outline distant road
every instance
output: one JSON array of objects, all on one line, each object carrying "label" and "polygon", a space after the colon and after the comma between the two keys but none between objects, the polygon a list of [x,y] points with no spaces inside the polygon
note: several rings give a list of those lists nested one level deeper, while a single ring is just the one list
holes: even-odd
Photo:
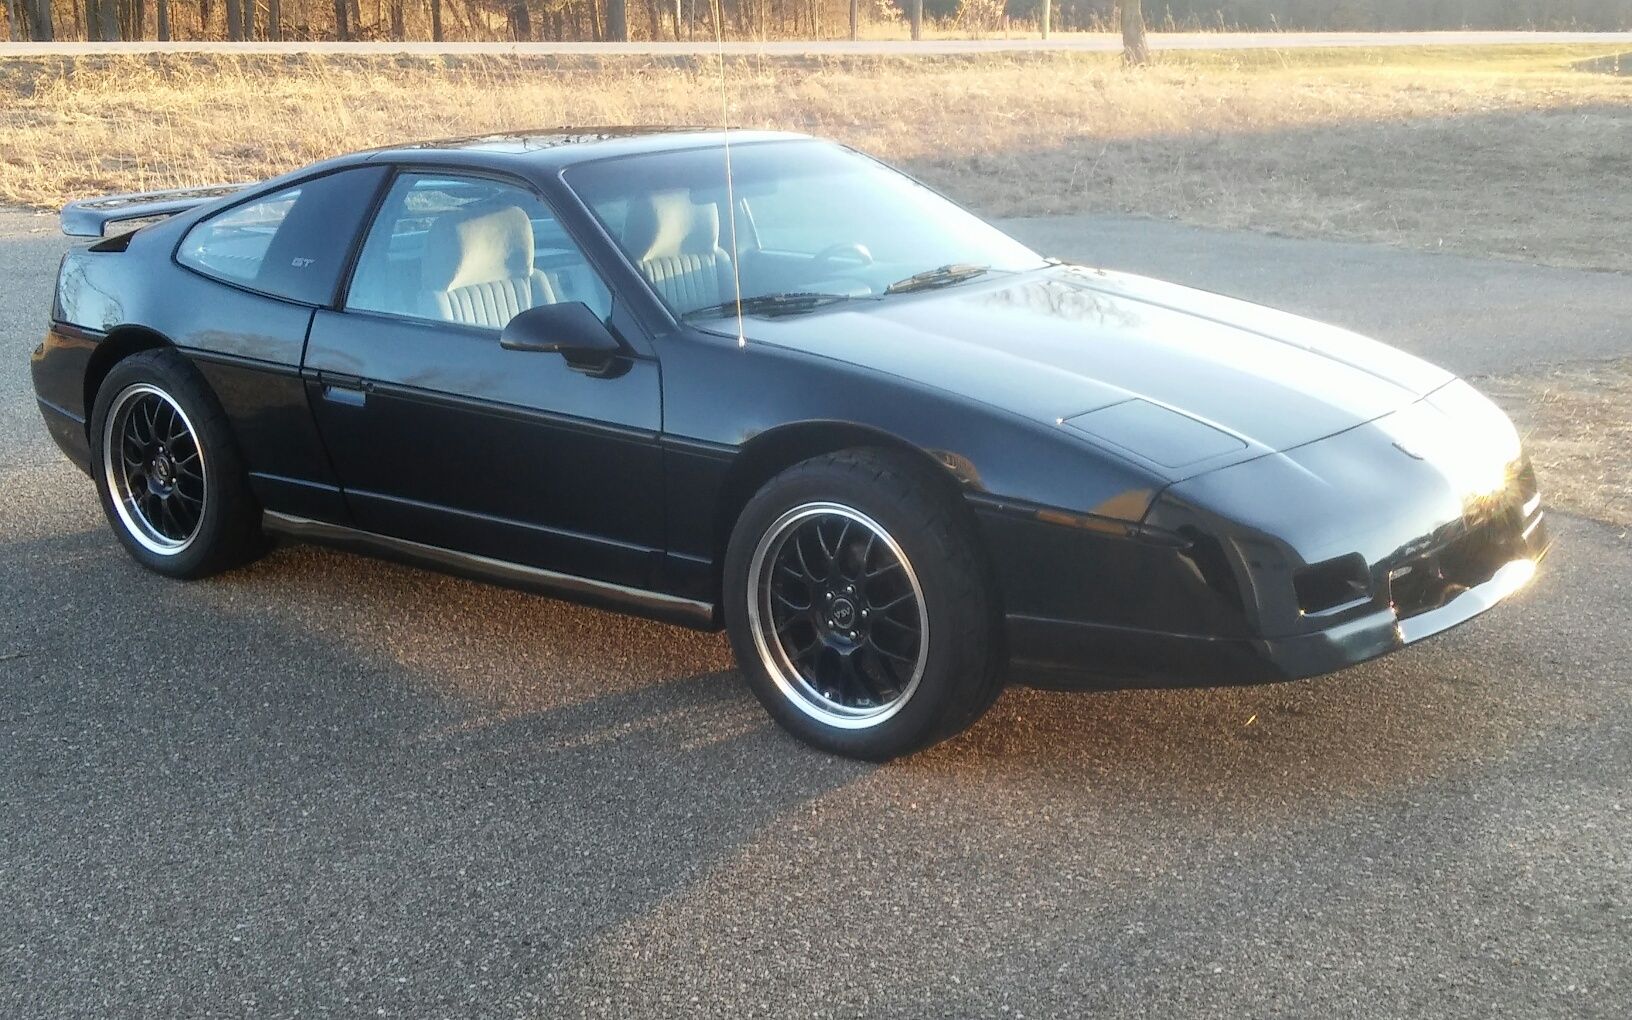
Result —
[{"label": "distant road", "polygon": [[[21,43],[0,42],[0,59],[9,56],[157,53],[269,53],[605,55],[670,56],[705,55],[716,52],[715,43],[701,39],[684,42],[595,43],[591,42],[279,42],[229,42]],[[1404,46],[1460,46],[1571,43],[1623,44],[1632,49],[1632,33],[1554,32],[1448,32],[1338,33],[1205,33],[1151,34],[1150,43],[1157,50],[1213,50]],[[1046,41],[1035,38],[965,40],[942,39],[913,42],[909,40],[733,41],[724,44],[725,52],[735,55],[932,55],[1051,51],[1118,52],[1122,45],[1117,34],[1080,34],[1059,35]]]}]

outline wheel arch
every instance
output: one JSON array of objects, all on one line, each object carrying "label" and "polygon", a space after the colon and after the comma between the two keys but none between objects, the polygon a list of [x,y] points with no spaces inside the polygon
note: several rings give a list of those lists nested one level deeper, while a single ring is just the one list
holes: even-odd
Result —
[{"label": "wheel arch", "polygon": [[744,507],[766,483],[783,471],[803,461],[841,450],[867,448],[882,449],[901,455],[905,461],[919,467],[923,476],[939,489],[960,513],[971,513],[961,497],[965,489],[976,482],[972,466],[964,457],[949,451],[931,451],[886,430],[853,422],[814,420],[781,425],[754,436],[744,444],[728,470],[721,487],[715,516],[713,543],[716,572],[723,570],[726,546]]},{"label": "wheel arch", "polygon": [[123,325],[110,330],[96,346],[87,364],[84,380],[84,410],[87,431],[89,430],[97,396],[106,377],[118,363],[135,354],[150,350],[175,347],[170,341],[157,331],[139,325]]}]

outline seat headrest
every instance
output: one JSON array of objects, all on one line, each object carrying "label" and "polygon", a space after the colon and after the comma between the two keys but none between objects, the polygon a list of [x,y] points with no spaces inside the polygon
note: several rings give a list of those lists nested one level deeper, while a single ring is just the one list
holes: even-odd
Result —
[{"label": "seat headrest", "polygon": [[720,228],[718,207],[713,204],[700,205],[693,203],[685,189],[651,193],[631,199],[623,233],[626,249],[638,262],[684,254],[712,253],[718,248]]},{"label": "seat headrest", "polygon": [[421,285],[427,291],[450,291],[464,286],[528,277],[533,269],[534,243],[532,224],[526,212],[519,207],[479,205],[443,214],[436,219],[428,231],[421,272]]}]

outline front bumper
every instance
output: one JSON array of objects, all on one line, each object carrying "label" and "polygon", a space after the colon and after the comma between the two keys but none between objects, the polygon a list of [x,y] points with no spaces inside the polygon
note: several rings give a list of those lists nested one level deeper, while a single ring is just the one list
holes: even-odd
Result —
[{"label": "front bumper", "polygon": [[1046,686],[1204,686],[1294,679],[1328,673],[1395,651],[1488,611],[1524,586],[1549,547],[1534,473],[1522,452],[1479,473],[1445,455],[1413,453],[1387,428],[1370,424],[1304,447],[1193,477],[1160,494],[1142,521],[1116,536],[1104,529],[1049,527],[1042,516],[982,507],[981,520],[1004,598],[1011,677]]},{"label": "front bumper", "polygon": [[1464,623],[1501,603],[1528,584],[1547,548],[1546,527],[1538,514],[1529,535],[1534,552],[1502,563],[1486,581],[1463,589],[1432,609],[1407,616],[1394,604],[1321,630],[1282,638],[1233,638],[1191,635],[1111,626],[1080,621],[1010,615],[1007,620],[1012,680],[1048,687],[1157,687],[1225,685],[1285,681],[1331,673],[1396,651]]}]

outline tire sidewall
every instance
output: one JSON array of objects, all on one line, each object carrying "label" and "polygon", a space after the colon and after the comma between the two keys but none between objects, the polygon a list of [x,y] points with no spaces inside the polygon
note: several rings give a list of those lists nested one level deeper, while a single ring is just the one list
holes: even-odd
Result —
[{"label": "tire sidewall", "polygon": [[[756,696],[779,723],[811,744],[850,757],[882,761],[938,739],[953,703],[966,699],[963,671],[982,664],[959,662],[961,641],[952,640],[958,627],[969,625],[972,607],[957,605],[949,594],[954,589],[949,558],[964,551],[945,549],[923,529],[917,503],[924,495],[892,492],[834,464],[806,464],[776,478],[744,507],[728,544],[722,589],[727,630],[740,668]],[[748,617],[749,600],[757,597],[749,572],[755,549],[763,536],[783,514],[797,506],[823,502],[848,506],[878,523],[900,547],[920,582],[928,621],[929,647],[921,682],[900,711],[874,726],[852,730],[825,724],[794,705],[763,664]]]}]

